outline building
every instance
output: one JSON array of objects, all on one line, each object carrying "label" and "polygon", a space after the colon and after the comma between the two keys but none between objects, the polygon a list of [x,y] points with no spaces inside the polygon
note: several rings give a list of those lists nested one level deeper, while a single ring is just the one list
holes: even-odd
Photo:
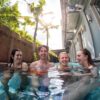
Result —
[{"label": "building", "polygon": [[100,42],[99,38],[100,32],[100,1],[98,0],[60,0],[61,4],[62,18],[62,27],[63,41],[64,39],[63,43],[65,48],[69,53],[72,60],[73,61],[75,61],[75,56],[77,51],[82,48],[86,48],[91,51],[91,52],[93,59],[99,59],[100,57],[100,48],[99,44]]}]

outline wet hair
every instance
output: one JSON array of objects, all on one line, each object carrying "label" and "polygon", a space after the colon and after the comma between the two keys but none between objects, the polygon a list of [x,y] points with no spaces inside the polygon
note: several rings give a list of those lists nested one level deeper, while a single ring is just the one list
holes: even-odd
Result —
[{"label": "wet hair", "polygon": [[88,60],[88,64],[94,65],[91,55],[90,51],[85,48],[80,51],[84,52],[82,53],[88,57],[87,60]]},{"label": "wet hair", "polygon": [[13,49],[11,52],[9,63],[10,63],[8,66],[9,69],[11,74],[15,73],[14,72],[14,68],[11,67],[14,62],[14,59],[13,59],[15,55],[15,53],[18,51],[22,51],[19,49]]},{"label": "wet hair", "polygon": [[42,45],[38,47],[38,53],[40,51],[42,47],[46,48],[47,50],[48,51],[49,51],[49,47],[45,45]]},{"label": "wet hair", "polygon": [[13,56],[14,58],[16,51],[22,51],[19,49],[13,49],[10,56],[10,61],[9,61],[12,65],[13,61],[13,57],[12,59]]},{"label": "wet hair", "polygon": [[68,56],[69,60],[70,63],[70,58],[67,52],[63,51],[64,52],[60,52],[58,56],[59,59],[61,54],[66,54]]}]

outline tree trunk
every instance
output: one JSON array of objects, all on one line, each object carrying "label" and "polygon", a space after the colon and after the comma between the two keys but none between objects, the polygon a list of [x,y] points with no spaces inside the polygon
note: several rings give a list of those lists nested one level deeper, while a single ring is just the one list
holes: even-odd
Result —
[{"label": "tree trunk", "polygon": [[47,35],[47,46],[49,46],[49,33],[48,29],[46,29]]},{"label": "tree trunk", "polygon": [[36,24],[34,33],[33,40],[34,38],[33,42],[33,46],[34,46],[33,50],[35,51],[36,47],[36,39],[37,35],[38,23],[38,16],[36,19]]}]

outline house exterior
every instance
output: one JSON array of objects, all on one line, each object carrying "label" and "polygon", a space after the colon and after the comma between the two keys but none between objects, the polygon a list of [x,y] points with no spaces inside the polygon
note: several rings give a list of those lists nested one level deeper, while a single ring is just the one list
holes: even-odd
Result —
[{"label": "house exterior", "polygon": [[[94,59],[99,60],[100,56],[100,42],[99,38],[100,32],[100,1],[98,0],[60,0],[61,4],[62,17],[62,21],[63,29],[62,27],[63,40],[63,44],[67,52],[69,52],[70,58],[71,56],[72,61],[75,61],[76,52],[80,49],[83,48],[87,48],[91,52],[93,60]],[[66,13],[63,12],[65,11]]]}]

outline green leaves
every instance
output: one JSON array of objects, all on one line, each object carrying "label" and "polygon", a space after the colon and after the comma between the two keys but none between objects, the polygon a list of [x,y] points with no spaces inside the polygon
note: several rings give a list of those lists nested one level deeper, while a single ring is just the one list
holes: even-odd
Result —
[{"label": "green leaves", "polygon": [[69,4],[72,5],[74,5],[80,1],[82,0],[69,0]]},{"label": "green leaves", "polygon": [[6,5],[10,0],[0,0],[0,9]]},{"label": "green leaves", "polygon": [[45,0],[40,0],[39,3],[38,7],[42,8],[45,4],[46,3]]},{"label": "green leaves", "polygon": [[[9,28],[13,30],[14,29],[19,26],[18,17],[20,14],[18,10],[18,3],[17,3],[11,7],[11,6],[3,6],[4,5],[5,5],[5,1],[3,5],[2,3],[2,6],[4,7],[1,7],[0,12],[0,25],[5,25],[9,27]],[[7,1],[8,0],[6,0],[6,1]]]},{"label": "green leaves", "polygon": [[[25,1],[27,3],[31,12],[32,14],[33,12],[33,16],[32,17],[28,16],[21,16],[21,14],[18,9],[18,1],[13,5],[11,7],[10,2],[12,0],[0,0],[0,25],[3,25],[8,27],[13,31],[19,34],[21,38],[22,37],[26,38],[30,41],[33,42],[33,38],[29,35],[27,33],[25,27],[26,29],[27,25],[34,26],[36,25],[38,19],[40,14],[41,14],[42,9],[45,3],[45,0],[39,0],[38,4],[36,5],[35,6],[35,2],[29,4],[27,1],[28,0],[22,0]],[[20,25],[21,27],[24,29],[20,29]],[[24,21],[21,21],[22,20]]]}]

